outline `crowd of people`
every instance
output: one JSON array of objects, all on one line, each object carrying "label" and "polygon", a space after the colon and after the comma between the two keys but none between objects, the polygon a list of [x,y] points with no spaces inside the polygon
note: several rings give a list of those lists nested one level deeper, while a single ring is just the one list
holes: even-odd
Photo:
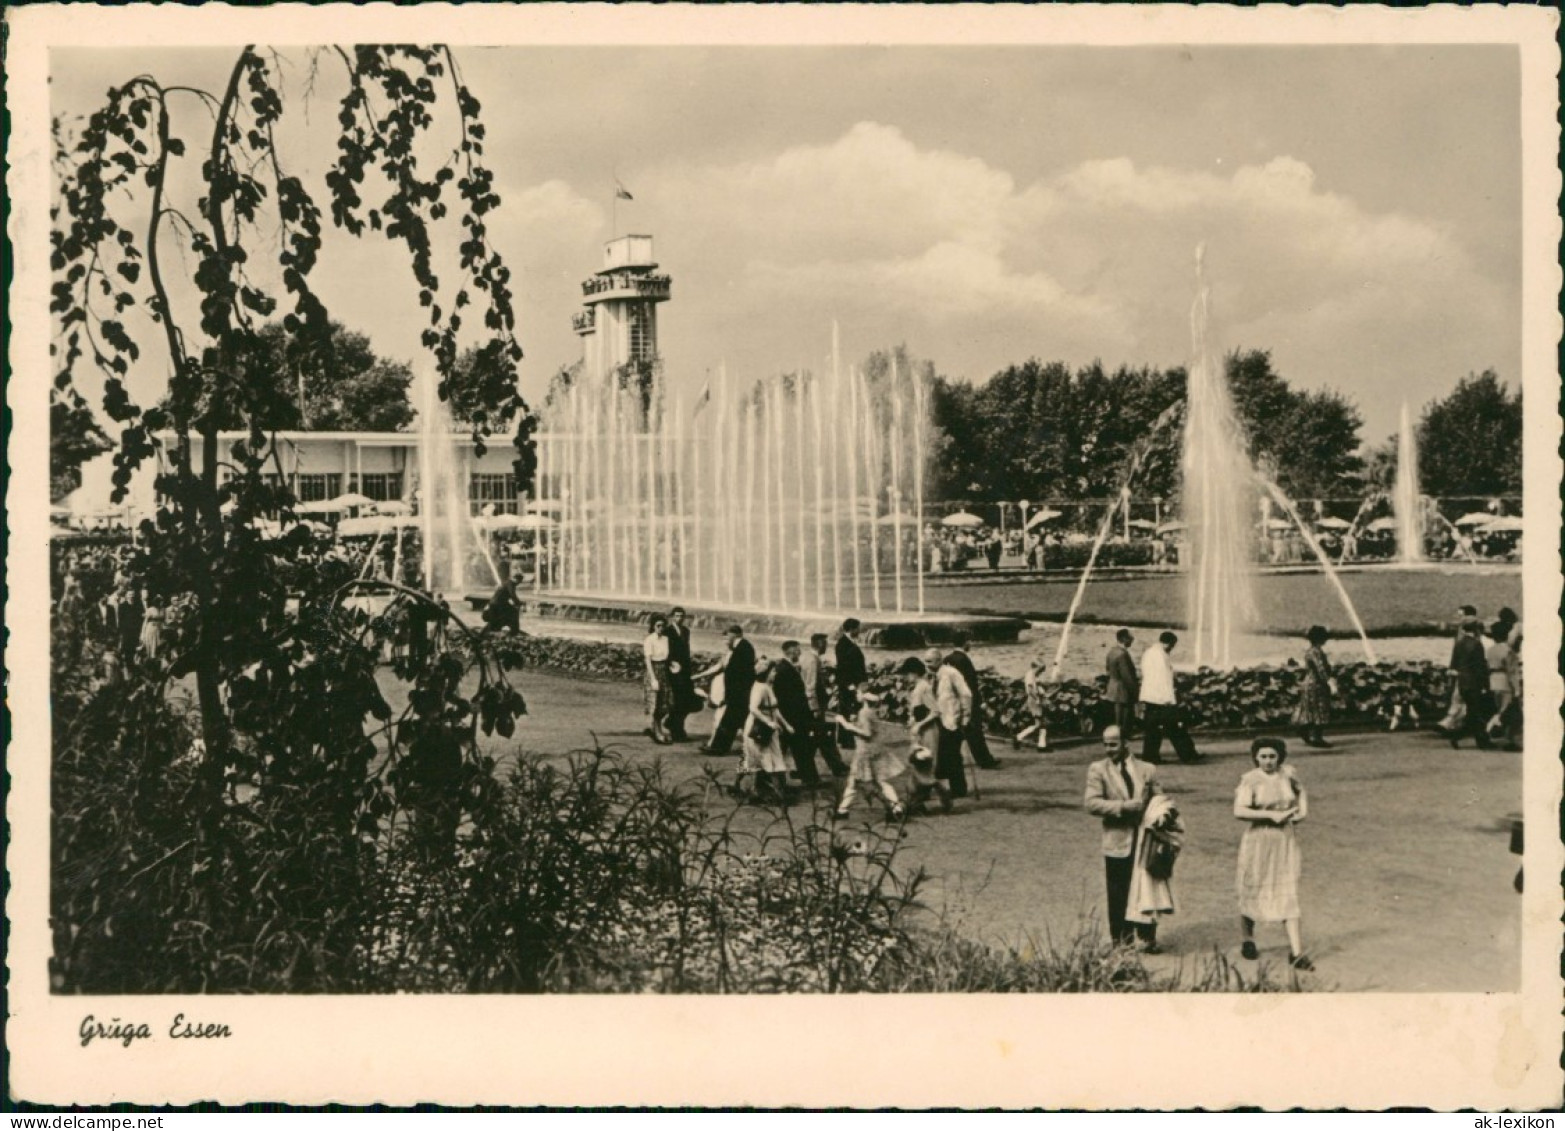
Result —
[{"label": "crowd of people", "polygon": [[102,651],[100,678],[106,682],[117,682],[129,665],[155,665],[166,662],[166,641],[186,613],[185,602],[159,602],[144,585],[137,583],[130,572],[130,547],[102,545],[69,549],[55,559],[57,576],[54,580],[56,621],[62,626],[76,626],[104,639],[108,646]]},{"label": "crowd of people", "polygon": [[1486,625],[1471,605],[1462,605],[1458,611],[1458,629],[1448,667],[1453,675],[1454,686],[1447,713],[1434,728],[1457,749],[1466,738],[1472,738],[1479,749],[1491,749],[1497,740],[1508,750],[1519,751],[1522,726],[1522,629],[1513,610],[1502,607],[1494,621]]},{"label": "crowd of people", "polygon": [[988,747],[985,731],[985,708],[974,664],[964,648],[933,649],[904,663],[903,672],[915,675],[908,742],[890,742],[880,724],[881,698],[868,688],[868,668],[859,638],[862,625],[856,618],[845,619],[834,641],[825,633],[783,642],[776,658],[760,656],[740,625],[728,627],[720,656],[706,668],[694,670],[687,611],[679,607],[652,616],[642,645],[648,735],[659,745],[692,741],[686,722],[699,712],[710,711],[713,725],[700,751],[709,758],[739,757],[732,791],[738,798],[787,805],[806,791],[832,790],[835,814],[847,816],[863,796],[895,820],[936,803],[947,812],[970,791],[966,767],[998,768],[1001,763]]}]

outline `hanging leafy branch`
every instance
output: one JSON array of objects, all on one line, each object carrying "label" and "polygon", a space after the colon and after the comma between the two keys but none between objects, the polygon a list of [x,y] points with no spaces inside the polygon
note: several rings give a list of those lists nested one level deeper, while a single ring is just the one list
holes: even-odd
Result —
[{"label": "hanging leafy branch", "polygon": [[[391,608],[376,617],[336,601],[353,574],[293,517],[272,427],[289,387],[274,374],[278,314],[289,351],[331,359],[332,321],[313,283],[327,222],[354,237],[386,239],[403,248],[426,322],[422,335],[448,399],[463,343],[489,361],[476,387],[463,389],[476,445],[504,430],[512,433],[518,482],[526,489],[535,471],[532,413],[515,388],[515,364],[521,357],[509,270],[491,241],[490,218],[500,201],[485,163],[480,107],[445,47],[374,45],[312,52],[310,88],[322,66],[341,65],[347,88],[338,105],[335,157],[320,190],[289,169],[281,136],[298,123],[287,113],[281,56],[245,46],[220,90],[205,91],[140,75],[113,88],[76,135],[55,123],[57,194],[51,234],[56,395],[68,404],[91,397],[113,423],[115,501],[123,499],[138,468],[156,458],[157,510],[141,524],[131,574],[151,600],[167,610],[168,660],[133,674],[139,681],[193,680],[198,703],[200,752],[177,809],[188,821],[198,889],[178,915],[216,928],[233,907],[234,868],[259,849],[245,822],[319,838],[309,850],[342,862],[387,832],[397,811],[440,813],[439,827],[454,837],[457,815],[483,805],[487,767],[477,748],[478,731],[509,733],[525,706],[498,663],[432,595],[382,583]],[[394,718],[377,684],[381,658],[411,618],[420,623],[427,646],[402,654],[391,671],[409,687],[406,710]],[[129,377],[164,371],[167,394],[150,407],[135,402]],[[257,519],[282,511],[286,533],[269,537]],[[238,419],[247,434],[236,443],[220,444],[220,428]],[[199,188],[193,192],[181,163],[199,159]],[[452,286],[437,273],[449,258],[461,276]],[[141,874],[108,874],[104,891]],[[462,681],[475,669],[476,691]]]}]

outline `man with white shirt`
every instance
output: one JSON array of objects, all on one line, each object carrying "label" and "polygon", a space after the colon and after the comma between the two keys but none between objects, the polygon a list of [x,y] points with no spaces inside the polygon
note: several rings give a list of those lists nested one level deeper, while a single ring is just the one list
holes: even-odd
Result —
[{"label": "man with white shirt", "polygon": [[815,751],[819,752],[835,777],[846,777],[848,770],[837,749],[832,728],[826,722],[826,714],[829,703],[827,669],[824,658],[829,642],[826,633],[811,634],[809,648],[801,650],[798,667],[804,683],[808,705],[814,721],[811,736]]},{"label": "man with white shirt", "polygon": [[1144,734],[1141,761],[1153,764],[1160,764],[1163,736],[1168,736],[1181,762],[1189,763],[1198,762],[1201,758],[1183,723],[1177,701],[1170,654],[1178,641],[1175,633],[1164,631],[1157,642],[1143,652],[1140,682],[1140,701],[1143,711]]},{"label": "man with white shirt", "polygon": [[931,648],[925,655],[926,668],[935,673],[935,691],[938,717],[940,721],[936,753],[935,778],[949,783],[950,796],[958,798],[967,796],[967,784],[961,750],[965,732],[971,719],[972,693],[960,671],[936,650]]}]

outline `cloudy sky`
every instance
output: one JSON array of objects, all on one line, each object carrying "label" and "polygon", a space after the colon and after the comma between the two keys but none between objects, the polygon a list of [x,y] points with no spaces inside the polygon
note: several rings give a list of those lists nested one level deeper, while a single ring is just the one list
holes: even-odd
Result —
[{"label": "cloudy sky", "polygon": [[[496,239],[519,277],[525,389],[535,393],[553,370],[580,355],[568,320],[612,230],[650,233],[675,289],[660,318],[670,378],[693,391],[719,362],[744,375],[823,364],[835,319],[849,360],[901,341],[949,375],[978,382],[1027,357],[1167,366],[1187,361],[1194,248],[1204,241],[1221,346],[1270,349],[1279,370],[1301,386],[1338,388],[1360,405],[1370,442],[1391,432],[1403,397],[1417,407],[1485,366],[1518,381],[1521,283],[1519,71],[1514,47],[1318,47],[1145,48],[463,48],[458,56],[489,128],[488,154],[503,199]],[[332,312],[393,357],[415,358],[419,317],[405,268],[383,247],[336,238],[329,245],[320,283]],[[110,83],[147,70],[166,82],[221,83],[231,51],[74,51],[55,53],[51,80],[57,113],[87,112]],[[317,178],[330,156],[330,78],[296,121],[295,167]],[[611,209],[615,176],[636,198]]]}]

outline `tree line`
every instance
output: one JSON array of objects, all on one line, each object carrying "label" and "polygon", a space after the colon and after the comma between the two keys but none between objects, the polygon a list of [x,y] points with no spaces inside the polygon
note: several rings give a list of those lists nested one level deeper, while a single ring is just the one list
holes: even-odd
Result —
[{"label": "tree line", "polygon": [[[872,390],[887,381],[893,355],[904,372],[920,372],[930,391],[931,426],[930,495],[936,499],[973,502],[1107,498],[1119,491],[1131,450],[1185,394],[1186,370],[1123,366],[1111,372],[1098,362],[1077,368],[1034,359],[1008,367],[980,385],[949,378],[900,349],[873,353],[863,366]],[[220,427],[236,431],[257,422],[264,430],[397,431],[412,427],[411,366],[376,354],[367,336],[332,321],[327,333],[311,340],[288,334],[280,321],[260,326],[246,364],[252,407],[224,405]],[[1354,498],[1391,487],[1396,471],[1397,436],[1372,446],[1361,442],[1362,417],[1349,399],[1334,390],[1298,390],[1274,369],[1269,352],[1247,349],[1225,358],[1226,374],[1254,461],[1268,469],[1294,499]],[[1425,405],[1418,423],[1421,491],[1436,498],[1519,494],[1521,485],[1521,398],[1490,369],[1463,379],[1450,395]],[[109,440],[83,401],[66,389],[52,404],[52,470],[56,500],[79,486],[79,465],[109,447]],[[474,347],[456,357],[444,391],[454,418],[465,424],[480,423],[490,388],[514,381],[514,363]],[[1169,426],[1157,437],[1132,489],[1138,497],[1178,497],[1179,429]],[[545,404],[579,378],[578,367],[556,373]],[[622,372],[620,380],[650,389],[649,365]]]}]

